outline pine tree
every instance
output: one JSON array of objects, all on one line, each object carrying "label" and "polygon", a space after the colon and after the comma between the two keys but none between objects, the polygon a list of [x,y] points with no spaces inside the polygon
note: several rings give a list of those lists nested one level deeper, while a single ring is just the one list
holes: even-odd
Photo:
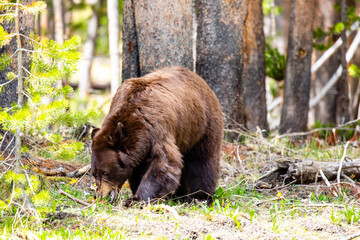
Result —
[{"label": "pine tree", "polygon": [[[45,2],[39,1],[26,4],[19,0],[15,3],[5,0],[0,1],[0,17],[0,21],[7,23],[11,21],[15,22],[15,32],[8,33],[0,24],[0,48],[10,43],[12,39],[16,40],[15,47],[0,56],[0,71],[13,64],[18,67],[7,73],[7,81],[0,85],[0,94],[6,94],[5,86],[16,80],[17,84],[18,101],[0,109],[0,124],[3,129],[15,135],[16,142],[14,150],[15,158],[14,170],[0,176],[4,184],[9,183],[13,186],[11,194],[6,201],[1,195],[0,207],[11,205],[12,201],[20,196],[25,206],[31,209],[42,206],[50,198],[48,194],[36,187],[39,183],[33,176],[29,175],[22,165],[21,158],[21,153],[32,148],[23,143],[30,140],[34,142],[45,141],[55,158],[72,158],[83,149],[83,143],[75,141],[67,141],[62,143],[63,137],[60,133],[60,127],[78,127],[88,123],[98,115],[95,109],[81,112],[69,112],[69,95],[72,91],[71,86],[56,87],[56,83],[65,77],[68,78],[76,72],[80,55],[77,49],[81,39],[73,37],[62,44],[27,32],[25,34],[20,31],[19,13],[26,14],[36,14],[43,10],[46,6]],[[30,61],[29,67],[25,67],[23,63],[23,52]],[[21,45],[26,41],[29,45]],[[52,101],[43,101],[50,98]]]}]

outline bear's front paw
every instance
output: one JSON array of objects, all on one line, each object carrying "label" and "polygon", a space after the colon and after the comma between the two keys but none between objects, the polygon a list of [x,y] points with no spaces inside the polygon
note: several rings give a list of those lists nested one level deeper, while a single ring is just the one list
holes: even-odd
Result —
[{"label": "bear's front paw", "polygon": [[130,207],[136,204],[137,202],[138,204],[140,200],[138,196],[134,195],[136,196],[134,196],[130,198],[125,201],[125,207]]}]

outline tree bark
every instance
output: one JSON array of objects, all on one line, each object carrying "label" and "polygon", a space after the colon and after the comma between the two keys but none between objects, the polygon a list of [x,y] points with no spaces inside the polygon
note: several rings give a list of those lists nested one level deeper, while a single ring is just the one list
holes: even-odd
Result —
[{"label": "tree bark", "polygon": [[104,1],[105,0],[99,0],[94,3],[93,9],[93,13],[88,23],[87,40],[84,45],[83,50],[83,55],[81,63],[80,61],[79,88],[79,93],[80,99],[84,99],[88,95],[91,82],[91,71],[92,61],[94,56],[96,44],[97,30],[98,31],[100,10]]},{"label": "tree bark", "polygon": [[[13,81],[5,86],[3,91],[0,94],[0,107],[3,108],[10,107],[12,103],[16,102],[18,101],[17,90],[18,85],[17,81]],[[34,31],[34,16],[30,14],[24,14],[20,12],[19,26],[19,30],[21,34],[28,36],[30,35],[30,32]],[[8,83],[7,73],[12,72],[17,73],[18,66],[17,61],[17,55],[15,55],[11,64],[2,71],[0,71],[0,84]],[[13,139],[13,135],[10,133],[4,134],[7,132],[2,129],[0,125],[0,134],[5,138],[0,147],[0,151],[1,150],[7,149],[8,154],[13,149],[15,142],[10,140]],[[12,55],[17,49],[17,44],[15,36],[9,44],[0,48],[0,55],[4,54],[8,54]],[[12,20],[12,22],[6,22],[2,23],[3,28],[9,33],[15,33],[15,24]],[[22,52],[22,66],[27,69],[29,69],[30,63],[30,59],[27,52]],[[26,38],[21,38],[22,42],[22,48],[31,49],[31,46]],[[31,4],[34,0],[24,0],[21,2],[25,5]],[[8,147],[9,143],[11,145]]]},{"label": "tree bark", "polygon": [[123,79],[145,75],[157,68],[173,65],[177,65],[186,67],[193,70],[192,41],[192,19],[191,0],[167,1],[155,0],[151,1],[139,0],[124,0],[124,29],[123,34],[124,38],[123,45]]},{"label": "tree bark", "polygon": [[134,0],[123,0],[123,41],[122,64],[122,79],[125,80],[131,78],[135,78],[140,77],[139,54],[138,45],[138,41],[135,22],[135,17]]},{"label": "tree bark", "polygon": [[314,4],[313,0],[291,0],[290,27],[288,45],[286,75],[284,86],[284,101],[281,114],[280,129],[280,133],[291,132],[297,132],[306,131],[307,127],[308,112],[309,108],[309,103],[311,68],[312,38],[312,32],[313,10]]},{"label": "tree bark", "polygon": [[[337,83],[338,93],[336,97],[336,124],[340,125],[350,120],[350,115],[349,108],[350,104],[349,93],[349,89],[347,75],[346,47],[347,43],[346,31],[345,27],[341,34],[341,38],[343,42],[340,53],[341,57],[341,65],[343,69],[341,76]],[[346,0],[341,0],[341,20],[345,26],[346,14]]]},{"label": "tree bark", "polygon": [[[333,6],[336,4],[337,0],[325,1],[319,0],[315,0],[315,9],[319,10],[315,12],[314,19],[314,29],[319,27],[326,31],[327,31],[338,22],[340,21],[340,16],[336,12]],[[317,120],[325,124],[336,123],[336,101],[337,90],[336,86],[333,86],[319,104],[315,107],[314,112],[314,120]],[[328,59],[317,71],[314,77],[311,90],[314,97],[321,91],[323,87],[335,73],[337,68],[340,64],[340,56],[338,51]],[[314,53],[316,60],[324,53],[316,50],[312,53]],[[317,41],[318,44],[322,43],[323,45],[329,41],[328,36],[320,41]],[[333,43],[338,39],[334,37],[331,41]]]},{"label": "tree bark", "polygon": [[119,14],[119,9],[118,0],[107,0],[107,7],[108,19],[109,23],[108,25],[109,37],[109,48],[111,64],[111,92],[112,96],[115,94],[120,84],[120,76],[121,72],[120,67],[120,63],[119,40],[120,35]]},{"label": "tree bark", "polygon": [[244,48],[243,29],[247,7],[247,0],[227,0],[223,1],[209,0],[198,0],[198,14],[197,49],[196,72],[206,81],[215,93],[218,98],[226,117],[224,122],[226,128],[234,128],[239,126],[236,124],[244,124],[243,109],[243,105],[241,99],[241,88],[244,57]]},{"label": "tree bark", "polygon": [[266,101],[265,78],[266,73],[265,70],[265,41],[263,23],[262,0],[253,0],[248,2],[248,8],[245,27],[245,49],[243,77],[243,85],[244,113],[246,126],[249,131],[256,131],[256,126],[260,127],[260,129],[269,130],[267,119]]}]

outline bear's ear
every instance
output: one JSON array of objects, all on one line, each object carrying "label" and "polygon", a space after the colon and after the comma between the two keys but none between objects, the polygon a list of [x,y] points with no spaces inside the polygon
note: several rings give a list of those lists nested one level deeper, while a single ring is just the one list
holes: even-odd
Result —
[{"label": "bear's ear", "polygon": [[125,135],[124,134],[124,125],[120,122],[118,122],[115,130],[112,137],[110,137],[111,141],[113,144],[113,146],[118,146],[118,145],[122,139],[123,139]]},{"label": "bear's ear", "polygon": [[100,129],[101,128],[95,128],[92,130],[91,137],[93,139],[95,135]]}]

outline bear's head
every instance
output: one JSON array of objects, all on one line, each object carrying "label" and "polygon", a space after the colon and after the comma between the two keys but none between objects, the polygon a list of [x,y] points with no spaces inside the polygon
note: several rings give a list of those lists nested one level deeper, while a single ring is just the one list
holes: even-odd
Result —
[{"label": "bear's head", "polygon": [[110,203],[117,197],[119,191],[124,183],[131,175],[133,170],[126,154],[120,150],[120,140],[123,136],[123,124],[118,122],[115,131],[107,133],[98,128],[94,129],[92,133],[92,149],[91,170],[96,182],[96,191],[95,196],[98,197],[105,198],[110,195]]}]

